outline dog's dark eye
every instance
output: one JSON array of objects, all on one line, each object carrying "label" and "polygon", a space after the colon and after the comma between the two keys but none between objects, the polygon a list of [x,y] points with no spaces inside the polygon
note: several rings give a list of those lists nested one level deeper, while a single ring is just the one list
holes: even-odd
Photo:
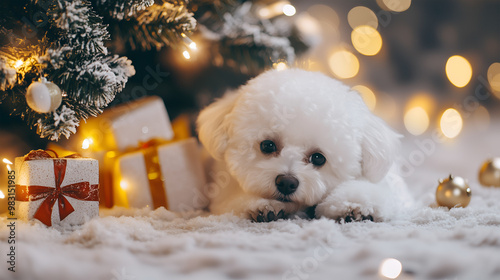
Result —
[{"label": "dog's dark eye", "polygon": [[311,155],[309,160],[313,165],[317,166],[321,166],[325,164],[326,160],[326,158],[320,153],[315,153]]},{"label": "dog's dark eye", "polygon": [[276,144],[273,141],[269,140],[265,140],[260,143],[260,149],[262,153],[266,154],[270,154],[276,152],[277,150]]}]

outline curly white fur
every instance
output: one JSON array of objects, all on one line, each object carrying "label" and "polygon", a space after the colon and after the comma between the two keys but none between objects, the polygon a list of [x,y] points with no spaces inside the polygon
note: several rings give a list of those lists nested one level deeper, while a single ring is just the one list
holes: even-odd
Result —
[{"label": "curly white fur", "polygon": [[[377,220],[387,220],[397,215],[403,204],[409,201],[404,182],[391,168],[398,153],[400,135],[394,132],[380,119],[371,113],[359,95],[340,82],[322,74],[295,69],[280,71],[269,71],[253,79],[236,91],[226,95],[203,110],[197,121],[200,140],[216,162],[211,173],[214,180],[210,210],[216,214],[228,212],[254,219],[259,214],[273,212],[273,216],[282,210],[288,215],[317,204],[316,215],[337,219],[351,215],[373,216]],[[298,179],[299,185],[295,192],[283,200],[274,182],[279,174],[290,174]],[[280,151],[272,155],[262,154],[259,144],[264,140],[272,140],[278,145]],[[326,163],[319,167],[308,162],[309,155],[318,151],[326,157]]]}]

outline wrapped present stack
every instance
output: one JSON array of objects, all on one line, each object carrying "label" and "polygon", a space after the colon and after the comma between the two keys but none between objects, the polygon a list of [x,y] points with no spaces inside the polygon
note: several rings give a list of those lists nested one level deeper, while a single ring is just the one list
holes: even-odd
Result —
[{"label": "wrapped present stack", "polygon": [[186,211],[205,208],[208,203],[205,193],[206,181],[200,156],[199,146],[197,140],[190,136],[189,123],[184,117],[174,121],[174,126],[170,123],[167,111],[161,98],[153,96],[140,99],[130,103],[117,106],[106,111],[98,117],[91,119],[81,126],[70,149],[76,150],[83,155],[98,159],[100,164],[101,206],[107,207],[118,206],[142,208],[147,207],[157,208],[162,206],[173,211]]},{"label": "wrapped present stack", "polygon": [[41,150],[36,150],[23,157],[19,157],[15,159],[16,183],[16,217],[23,220],[38,220],[48,226],[57,225],[77,225],[82,224],[87,220],[99,215],[99,205],[98,164],[97,160],[86,158],[74,155],[60,159],[56,154],[51,156],[48,152]]}]

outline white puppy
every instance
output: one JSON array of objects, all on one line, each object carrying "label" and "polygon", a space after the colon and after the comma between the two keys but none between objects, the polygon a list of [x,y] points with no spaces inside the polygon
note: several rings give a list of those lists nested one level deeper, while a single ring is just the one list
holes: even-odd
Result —
[{"label": "white puppy", "polygon": [[409,200],[403,180],[391,168],[398,153],[400,136],[394,132],[380,119],[371,113],[359,95],[340,82],[321,74],[295,69],[280,71],[269,71],[254,78],[235,92],[228,94],[203,110],[197,121],[200,140],[216,162],[213,166],[210,210],[216,214],[229,212],[258,221],[270,221],[285,217],[316,205],[315,215],[348,221],[353,220],[373,219],[377,221],[387,220],[396,216]]}]

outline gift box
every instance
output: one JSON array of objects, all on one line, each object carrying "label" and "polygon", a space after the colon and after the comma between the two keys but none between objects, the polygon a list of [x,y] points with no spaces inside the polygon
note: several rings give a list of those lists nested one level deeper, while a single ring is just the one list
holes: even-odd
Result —
[{"label": "gift box", "polygon": [[114,206],[112,185],[113,183],[113,168],[116,158],[120,155],[136,148],[142,143],[155,139],[170,140],[175,136],[163,101],[160,97],[155,96],[151,96],[136,100],[132,102],[119,105],[109,109],[99,116],[94,118],[90,118],[86,123],[82,122],[78,132],[66,145],[66,149],[76,151],[82,155],[98,159],[100,168],[100,200],[102,205],[110,208]]},{"label": "gift box", "polygon": [[91,151],[113,151],[122,152],[130,148],[136,147],[139,143],[148,141],[152,139],[158,139],[171,140],[174,136],[171,124],[163,101],[160,97],[154,96],[137,99],[136,101],[122,104],[104,111],[100,116],[94,118],[90,118],[86,123],[82,123],[76,136],[77,141],[70,150],[79,149]]},{"label": "gift box", "polygon": [[206,181],[201,161],[198,142],[194,137],[183,140],[162,144],[155,143],[149,147],[144,147],[140,150],[123,155],[116,160],[114,175],[114,200],[116,205],[141,208],[146,206],[157,208],[162,206],[173,211],[186,211],[205,208],[208,204],[205,191]]},{"label": "gift box", "polygon": [[16,182],[16,215],[18,219],[29,220],[36,219],[48,226],[56,225],[75,225],[82,224],[87,220],[99,215],[99,188],[98,161],[93,159],[79,157],[74,155],[64,158],[53,157],[43,150],[31,151],[26,157],[19,157],[15,159]]}]

